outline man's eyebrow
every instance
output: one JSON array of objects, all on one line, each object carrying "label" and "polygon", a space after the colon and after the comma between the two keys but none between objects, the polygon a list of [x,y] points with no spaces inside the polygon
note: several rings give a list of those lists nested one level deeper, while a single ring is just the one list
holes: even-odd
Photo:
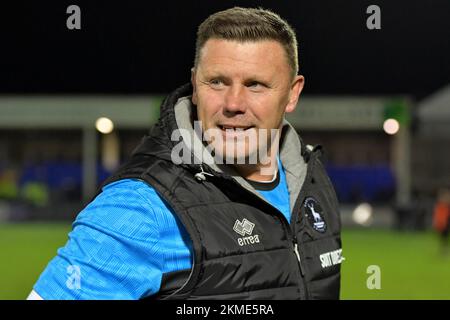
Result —
[{"label": "man's eyebrow", "polygon": [[256,76],[250,76],[252,77],[248,77],[244,79],[244,80],[245,83],[250,82],[257,82],[266,83],[269,81],[266,79],[264,79],[260,77]]},{"label": "man's eyebrow", "polygon": [[[212,71],[210,72],[205,72],[203,76],[205,78],[210,79],[214,78],[215,79],[227,80],[231,80],[231,78],[227,76],[226,76],[219,72]],[[258,82],[267,84],[271,82],[271,80],[270,79],[266,79],[258,75],[253,75],[245,78],[243,80],[244,83],[254,82]]]},{"label": "man's eyebrow", "polygon": [[220,72],[219,71],[211,70],[206,70],[203,72],[203,76],[207,78],[228,78]]}]

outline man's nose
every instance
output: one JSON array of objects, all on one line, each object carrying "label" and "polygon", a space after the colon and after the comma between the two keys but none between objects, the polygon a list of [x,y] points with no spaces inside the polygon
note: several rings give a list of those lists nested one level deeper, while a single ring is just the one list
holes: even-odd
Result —
[{"label": "man's nose", "polygon": [[231,114],[240,113],[245,113],[246,107],[245,96],[245,92],[243,88],[238,86],[231,86],[227,91],[225,97],[225,106],[224,108],[226,112]]}]

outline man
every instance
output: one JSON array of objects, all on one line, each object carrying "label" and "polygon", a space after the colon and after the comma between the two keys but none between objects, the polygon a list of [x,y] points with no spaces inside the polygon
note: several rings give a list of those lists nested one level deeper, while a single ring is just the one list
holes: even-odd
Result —
[{"label": "man", "polygon": [[320,151],[304,145],[292,127],[284,119],[284,113],[295,110],[304,82],[303,76],[298,75],[297,43],[293,29],[275,13],[261,9],[232,8],[212,15],[201,24],[197,32],[196,56],[190,84],[177,89],[162,103],[160,119],[137,148],[128,162],[105,182],[101,192],[77,217],[67,244],[49,264],[34,287],[31,298],[56,299],[334,299],[339,298],[341,249],[338,203],[332,186],[318,158]]},{"label": "man", "polygon": [[446,256],[448,249],[448,239],[450,232],[450,188],[442,187],[438,192],[437,200],[434,207],[433,216],[433,227],[438,233],[440,237],[441,249],[442,254]]}]

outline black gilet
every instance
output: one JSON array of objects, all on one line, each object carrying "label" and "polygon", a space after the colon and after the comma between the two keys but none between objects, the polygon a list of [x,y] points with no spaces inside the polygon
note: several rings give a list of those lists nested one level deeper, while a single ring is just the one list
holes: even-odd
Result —
[{"label": "black gilet", "polygon": [[[230,176],[213,170],[206,165],[187,164],[175,165],[170,159],[171,149],[175,142],[171,141],[171,133],[176,127],[174,106],[179,97],[189,95],[192,89],[186,84],[167,97],[161,107],[161,116],[133,153],[129,161],[104,182],[103,186],[114,181],[129,178],[141,179],[153,187],[174,211],[191,238],[193,250],[193,268],[163,275],[161,290],[149,298],[160,299],[338,299],[340,290],[340,267],[341,257],[340,218],[338,204],[334,189],[319,159],[321,153],[320,148],[309,150],[303,144],[298,156],[304,158],[307,165],[307,174],[299,195],[292,210],[291,221],[287,221],[281,212],[243,187]],[[198,179],[198,172],[206,179]]]}]

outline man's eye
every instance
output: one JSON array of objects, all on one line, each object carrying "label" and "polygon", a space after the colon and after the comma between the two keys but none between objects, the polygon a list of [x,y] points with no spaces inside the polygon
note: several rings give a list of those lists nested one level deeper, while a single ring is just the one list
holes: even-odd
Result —
[{"label": "man's eye", "polygon": [[223,81],[219,79],[213,79],[209,81],[210,84],[214,86],[219,86],[223,84]]},{"label": "man's eye", "polygon": [[268,87],[266,85],[260,82],[256,81],[252,81],[247,84],[247,87],[254,90],[258,90],[258,91]]}]

